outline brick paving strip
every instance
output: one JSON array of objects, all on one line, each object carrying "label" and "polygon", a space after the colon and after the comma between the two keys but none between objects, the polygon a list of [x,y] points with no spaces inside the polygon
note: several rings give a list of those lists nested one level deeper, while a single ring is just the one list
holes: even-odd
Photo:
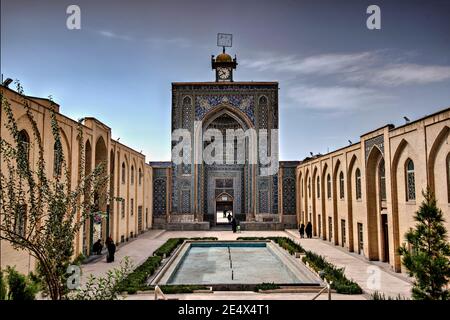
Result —
[{"label": "brick paving strip", "polygon": [[[355,300],[366,299],[373,289],[368,289],[369,267],[379,266],[381,287],[377,290],[383,292],[388,296],[395,296],[399,295],[410,298],[411,284],[406,277],[389,271],[386,263],[367,261],[319,239],[300,239],[297,230],[275,231],[247,231],[235,234],[230,231],[176,231],[150,230],[128,243],[119,246],[115,256],[115,262],[106,264],[106,256],[99,260],[82,266],[82,284],[86,281],[88,275],[102,276],[109,270],[118,266],[124,257],[128,256],[135,266],[144,262],[158,248],[170,238],[183,237],[216,237],[220,240],[234,240],[239,237],[263,237],[286,236],[297,242],[303,247],[325,257],[331,263],[339,267],[345,267],[345,273],[347,277],[352,279],[358,283],[366,293],[366,295],[347,295],[333,294],[333,299],[348,299]],[[314,294],[303,293],[267,294],[248,292],[230,292],[220,293],[204,294],[175,294],[169,296],[178,299],[196,299],[200,300],[221,299],[301,299],[310,300]],[[153,294],[128,295],[127,299],[149,300],[154,298]],[[324,300],[326,294],[319,298]]]}]

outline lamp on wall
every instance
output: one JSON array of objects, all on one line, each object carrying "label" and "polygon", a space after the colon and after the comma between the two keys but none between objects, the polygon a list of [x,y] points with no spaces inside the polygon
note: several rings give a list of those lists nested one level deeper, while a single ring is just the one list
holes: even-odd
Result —
[{"label": "lamp on wall", "polygon": [[7,79],[3,81],[2,85],[5,87],[8,87],[13,81],[13,79],[9,78],[7,78]]}]

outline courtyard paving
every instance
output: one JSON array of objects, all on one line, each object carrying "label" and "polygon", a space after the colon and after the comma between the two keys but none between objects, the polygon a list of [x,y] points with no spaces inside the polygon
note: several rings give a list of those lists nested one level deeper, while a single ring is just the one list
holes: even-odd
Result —
[{"label": "courtyard paving", "polygon": [[[297,230],[275,231],[245,231],[235,234],[230,231],[176,231],[150,230],[132,241],[118,246],[114,263],[106,263],[105,257],[97,261],[82,266],[82,283],[84,283],[89,275],[102,276],[109,270],[118,266],[123,258],[128,256],[135,266],[145,261],[153,252],[170,238],[179,237],[216,237],[221,240],[233,240],[241,236],[251,237],[278,236],[288,236],[306,249],[326,257],[328,261],[339,267],[344,267],[346,276],[357,282],[364,289],[365,295],[347,295],[333,294],[332,299],[347,300],[366,299],[371,292],[378,291],[383,292],[388,296],[395,296],[400,295],[409,299],[412,283],[405,275],[392,272],[386,263],[368,261],[362,257],[344,250],[320,239],[300,239]],[[287,293],[265,294],[250,292],[213,292],[215,293],[183,294],[170,295],[170,298],[181,299],[209,300],[216,299],[240,299],[244,300],[255,299],[288,299],[309,300],[316,294],[310,293]],[[154,294],[138,294],[128,296],[127,299],[145,300],[154,299]],[[326,295],[322,295],[318,299],[326,299]]]}]

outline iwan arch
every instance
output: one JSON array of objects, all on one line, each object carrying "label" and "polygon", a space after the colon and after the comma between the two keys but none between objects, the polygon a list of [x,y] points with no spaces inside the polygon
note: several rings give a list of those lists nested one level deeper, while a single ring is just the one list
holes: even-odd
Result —
[{"label": "iwan arch", "polygon": [[358,253],[371,260],[378,260],[387,262],[399,273],[402,269],[400,256],[396,252],[405,241],[404,234],[415,225],[414,214],[418,209],[423,199],[422,192],[429,185],[436,195],[438,206],[443,210],[447,229],[450,229],[450,146],[448,142],[450,130],[450,108],[396,128],[390,124],[362,135],[360,141],[344,148],[325,154],[304,159],[297,167],[297,217],[300,222],[312,221],[314,235],[350,251]]}]

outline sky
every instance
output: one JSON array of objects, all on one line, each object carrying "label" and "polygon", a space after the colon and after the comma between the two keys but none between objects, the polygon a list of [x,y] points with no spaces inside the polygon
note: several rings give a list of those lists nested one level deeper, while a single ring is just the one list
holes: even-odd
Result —
[{"label": "sky", "polygon": [[[181,0],[148,1],[82,0],[1,0],[1,46],[0,67],[3,75],[20,81],[28,95],[46,97],[50,95],[61,107],[60,112],[74,119],[89,116],[95,117],[112,128],[113,138],[145,154],[148,161],[170,161],[171,116],[171,82],[214,81],[214,73],[211,69],[210,57],[222,51],[216,45],[217,33],[233,33],[233,47],[227,51],[236,56],[239,64],[234,74],[234,81],[279,81],[280,160],[300,160],[312,153],[325,153],[357,141],[361,135],[386,124],[403,125],[405,116],[413,120],[450,107],[450,0],[389,0],[344,0],[336,1],[314,0],[229,0],[225,1]],[[68,5],[77,4],[81,10],[81,30],[69,30],[66,25]],[[369,30],[366,25],[368,6],[376,4],[381,10],[381,30]]]}]

